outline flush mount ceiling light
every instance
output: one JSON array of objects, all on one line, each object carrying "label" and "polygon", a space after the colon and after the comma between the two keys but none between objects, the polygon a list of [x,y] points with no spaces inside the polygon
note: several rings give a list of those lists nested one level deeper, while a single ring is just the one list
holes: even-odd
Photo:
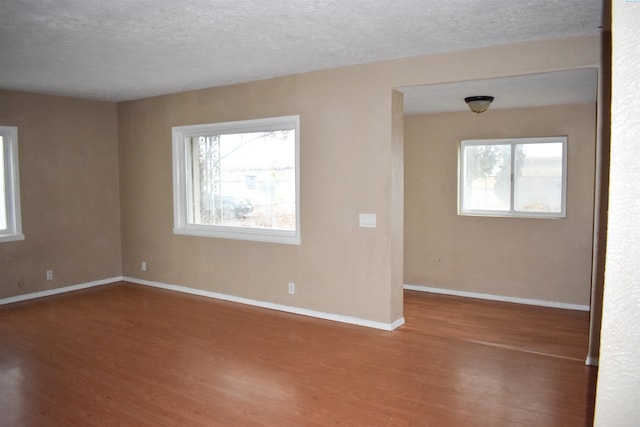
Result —
[{"label": "flush mount ceiling light", "polygon": [[495,98],[491,96],[472,96],[467,98],[466,96],[465,101],[468,105],[471,111],[479,114],[487,110]]}]

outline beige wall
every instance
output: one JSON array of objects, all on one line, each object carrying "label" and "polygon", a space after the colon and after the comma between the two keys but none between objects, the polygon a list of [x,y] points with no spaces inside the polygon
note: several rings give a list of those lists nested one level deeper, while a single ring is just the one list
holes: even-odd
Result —
[{"label": "beige wall", "polygon": [[[402,205],[402,153],[397,150],[397,130],[392,123],[397,116],[399,95],[392,92],[395,87],[550,71],[599,65],[599,37],[589,36],[459,52],[320,71],[249,83],[177,94],[119,104],[119,130],[123,257],[124,274],[133,277],[387,323],[397,320],[401,313],[402,289]],[[173,235],[172,230],[171,126],[269,117],[299,113],[301,117],[301,218],[302,246],[293,246]],[[375,230],[358,228],[358,216],[360,212],[376,213],[378,226]],[[296,296],[287,295],[287,284],[290,280],[296,283]],[[139,271],[142,259],[148,262],[148,272]]]},{"label": "beige wall", "polygon": [[391,226],[390,265],[391,271],[390,284],[390,301],[392,313],[396,314],[396,318],[402,317],[403,309],[403,292],[395,287],[403,284],[404,264],[404,146],[404,118],[403,93],[394,90],[392,97],[392,110],[391,159],[392,187],[390,204],[391,210]]},{"label": "beige wall", "polygon": [[[254,299],[387,323],[397,320],[398,313],[391,313],[390,295],[391,271],[390,265],[391,141],[391,116],[392,92],[375,72],[365,76],[358,68],[338,71],[320,72],[123,103],[119,105],[119,124],[124,258],[124,273],[130,276]],[[286,245],[173,235],[171,155],[171,126],[280,116],[299,113],[301,120],[301,227],[302,245]],[[358,228],[358,213],[377,213],[378,229]],[[296,294],[292,296],[287,293],[287,282],[296,282]],[[147,261],[148,272],[140,272],[140,260]],[[401,287],[401,277],[397,277],[396,287]]]},{"label": "beige wall", "polygon": [[[600,38],[595,35],[449,53],[313,72],[273,79],[115,104],[4,92],[0,112],[3,124],[19,126],[25,241],[0,244],[2,297],[122,275],[386,323],[394,322],[402,316],[403,252],[403,153],[401,147],[401,94],[392,90],[397,87],[598,66]],[[173,235],[171,126],[287,115],[301,115],[301,223],[302,245],[296,246]],[[377,229],[358,228],[358,213],[377,213]],[[54,269],[54,282],[44,282],[44,270]],[[287,282],[296,282],[296,296],[287,295]],[[148,271],[140,272],[141,260],[148,262]],[[24,289],[17,289],[18,280],[25,283]]]},{"label": "beige wall", "polygon": [[[596,122],[596,110],[594,104],[503,110],[490,110],[480,115],[464,112],[406,116],[405,124],[405,283],[454,290],[586,305],[590,298]],[[567,219],[536,219],[457,216],[457,153],[459,140],[476,139],[549,136],[568,135]]]},{"label": "beige wall", "polygon": [[[0,125],[18,126],[20,183],[23,232],[26,240],[0,243],[0,298],[53,289],[122,275],[121,254],[117,145],[117,107],[115,103],[99,102],[0,90]],[[54,279],[47,282],[45,271],[53,269]]]}]

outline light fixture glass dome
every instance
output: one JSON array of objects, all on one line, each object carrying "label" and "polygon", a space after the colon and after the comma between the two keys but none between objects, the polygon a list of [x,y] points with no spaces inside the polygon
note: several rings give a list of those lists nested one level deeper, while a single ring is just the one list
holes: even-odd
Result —
[{"label": "light fixture glass dome", "polygon": [[472,96],[467,98],[466,96],[465,101],[468,105],[471,111],[479,114],[487,110],[495,98],[491,96]]}]

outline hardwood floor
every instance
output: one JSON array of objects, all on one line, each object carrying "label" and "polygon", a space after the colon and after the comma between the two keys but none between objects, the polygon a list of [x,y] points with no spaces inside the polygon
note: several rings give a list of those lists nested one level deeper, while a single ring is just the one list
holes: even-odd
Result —
[{"label": "hardwood floor", "polygon": [[588,313],[532,307],[405,291],[405,326],[393,332],[385,332],[124,283],[117,284],[0,307],[0,426],[546,426],[591,426],[596,370],[583,364],[587,349]]}]

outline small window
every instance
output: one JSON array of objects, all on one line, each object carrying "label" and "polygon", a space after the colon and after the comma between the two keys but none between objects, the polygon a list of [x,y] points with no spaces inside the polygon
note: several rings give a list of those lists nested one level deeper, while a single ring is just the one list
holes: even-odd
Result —
[{"label": "small window", "polygon": [[300,244],[299,205],[299,116],[281,117],[235,122],[173,127],[174,218],[174,232],[180,234],[294,244]]},{"label": "small window", "polygon": [[566,218],[566,169],[567,137],[557,137],[461,141],[459,156],[459,214],[464,215]]},{"label": "small window", "polygon": [[18,133],[16,127],[4,126],[0,126],[0,242],[23,240],[24,236],[22,233],[20,203],[18,158]]}]

